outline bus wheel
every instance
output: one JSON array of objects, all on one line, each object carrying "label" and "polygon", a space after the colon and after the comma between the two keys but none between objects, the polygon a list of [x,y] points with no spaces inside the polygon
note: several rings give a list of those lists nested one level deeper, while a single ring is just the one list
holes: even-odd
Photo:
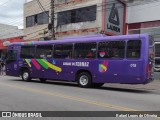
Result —
[{"label": "bus wheel", "polygon": [[24,70],[23,69],[22,73],[21,77],[22,75],[22,80],[27,81],[29,81],[27,82],[31,81],[30,72],[28,70]]},{"label": "bus wheel", "polygon": [[92,85],[96,88],[98,88],[104,85],[104,83],[95,83]]},{"label": "bus wheel", "polygon": [[44,78],[39,78],[41,83],[45,83],[46,81],[46,79]]},{"label": "bus wheel", "polygon": [[86,72],[83,72],[79,74],[78,77],[78,82],[79,86],[84,88],[88,88],[92,86],[92,79],[90,74]]}]

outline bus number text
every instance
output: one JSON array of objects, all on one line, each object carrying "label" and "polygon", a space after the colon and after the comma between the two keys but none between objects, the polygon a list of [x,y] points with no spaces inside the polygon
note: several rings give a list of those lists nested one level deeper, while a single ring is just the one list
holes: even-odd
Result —
[{"label": "bus number text", "polygon": [[135,69],[136,65],[137,64],[130,64],[130,67],[134,67]]}]

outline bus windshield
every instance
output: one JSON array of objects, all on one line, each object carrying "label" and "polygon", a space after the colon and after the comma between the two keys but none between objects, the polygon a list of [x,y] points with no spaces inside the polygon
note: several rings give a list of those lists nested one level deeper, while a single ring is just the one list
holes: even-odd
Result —
[{"label": "bus windshield", "polygon": [[7,57],[7,61],[14,60],[18,59],[17,58],[17,50],[8,50]]}]

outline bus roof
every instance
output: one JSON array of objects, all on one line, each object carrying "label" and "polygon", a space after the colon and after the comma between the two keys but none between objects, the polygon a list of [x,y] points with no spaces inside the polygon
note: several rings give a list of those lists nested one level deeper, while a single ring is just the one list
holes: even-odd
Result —
[{"label": "bus roof", "polygon": [[103,40],[117,40],[132,39],[139,39],[143,37],[147,37],[150,35],[146,34],[134,34],[130,35],[124,35],[114,36],[98,35],[85,36],[75,37],[62,39],[56,40],[40,41],[24,42],[17,42],[10,44],[13,45],[32,45],[36,44],[38,45],[49,44],[59,44],[68,43],[72,43],[87,42],[95,42]]}]

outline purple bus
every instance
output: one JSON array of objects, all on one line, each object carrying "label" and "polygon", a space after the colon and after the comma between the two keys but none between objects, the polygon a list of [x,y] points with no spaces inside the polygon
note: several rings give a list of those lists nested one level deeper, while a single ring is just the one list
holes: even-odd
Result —
[{"label": "purple bus", "polygon": [[99,35],[95,36],[80,37],[72,38],[68,38],[61,40],[55,40],[32,42],[23,42],[15,43],[11,44],[8,48],[8,53],[6,63],[6,75],[15,76],[21,76],[22,80],[29,81],[33,78],[38,78],[42,82],[49,80],[72,81],[78,83],[80,87],[99,87],[106,83],[136,84],[145,84],[150,82],[154,79],[153,75],[154,67],[154,55],[155,50],[153,38],[146,34],[137,34],[135,35],[108,36]]}]

